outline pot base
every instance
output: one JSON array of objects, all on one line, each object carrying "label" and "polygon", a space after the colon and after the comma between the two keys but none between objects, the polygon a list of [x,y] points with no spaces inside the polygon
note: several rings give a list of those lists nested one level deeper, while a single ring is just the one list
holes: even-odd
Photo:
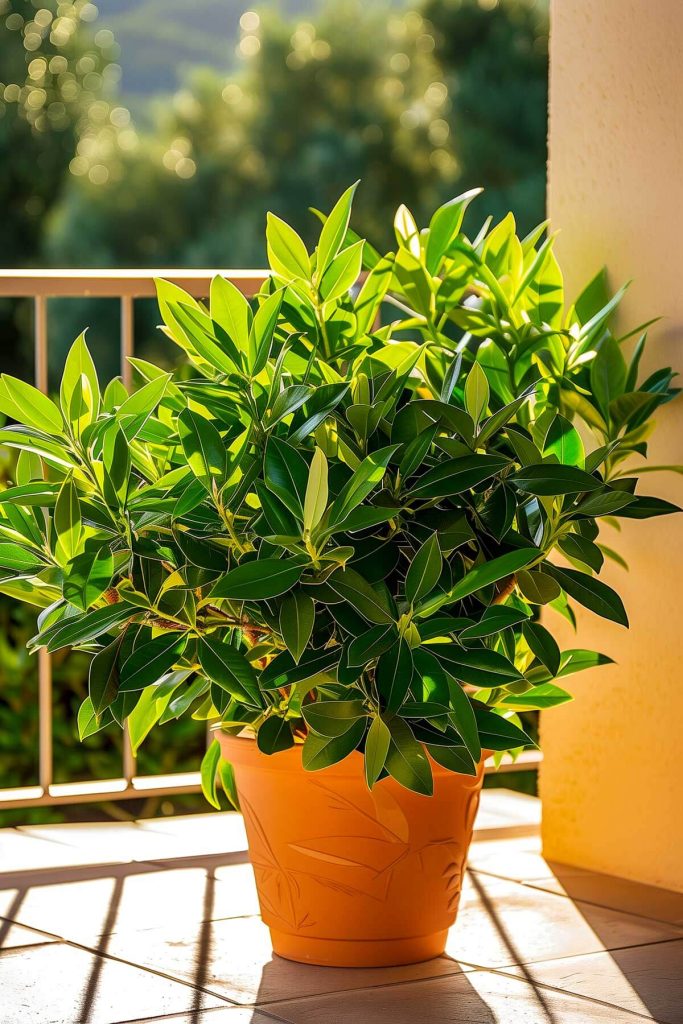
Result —
[{"label": "pot base", "polygon": [[328,939],[295,935],[270,928],[271,937],[274,951],[279,956],[292,961],[330,967],[345,967],[349,968],[398,966],[430,960],[441,955],[444,951],[448,931],[444,930],[429,935],[400,939],[372,940],[350,940]]}]

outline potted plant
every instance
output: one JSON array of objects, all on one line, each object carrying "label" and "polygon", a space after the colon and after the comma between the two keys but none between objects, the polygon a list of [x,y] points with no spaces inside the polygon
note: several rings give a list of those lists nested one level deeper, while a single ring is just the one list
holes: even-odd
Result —
[{"label": "potted plant", "polygon": [[441,207],[422,231],[404,207],[396,214],[396,253],[382,256],[349,229],[352,187],[326,217],[313,255],[291,227],[269,215],[266,237],[272,276],[252,304],[223,277],[215,277],[207,307],[166,281],[157,286],[164,331],[185,351],[190,365],[174,376],[140,359],[131,360],[145,383],[131,395],[116,379],[103,392],[82,336],[68,354],[58,401],[9,376],[1,377],[0,409],[16,422],[0,432],[0,442],[20,450],[13,483],[0,496],[2,590],[41,607],[33,649],[72,646],[92,653],[88,696],[77,717],[80,736],[127,722],[135,750],[153,726],[184,715],[219,723],[201,769],[205,793],[217,806],[216,779],[244,813],[263,912],[278,953],[297,960],[345,965],[402,963],[438,955],[455,914],[487,753],[517,752],[531,742],[518,715],[568,701],[565,677],[611,659],[582,649],[561,652],[540,611],[548,606],[571,620],[573,601],[626,626],[626,613],[618,594],[597,577],[605,559],[622,559],[599,539],[603,526],[675,511],[668,502],[636,493],[654,410],[673,396],[670,369],[639,379],[643,333],[628,360],[610,322],[622,292],[610,298],[601,273],[570,306],[564,303],[561,275],[543,226],[519,240],[512,216],[469,237],[461,228],[471,192]]}]

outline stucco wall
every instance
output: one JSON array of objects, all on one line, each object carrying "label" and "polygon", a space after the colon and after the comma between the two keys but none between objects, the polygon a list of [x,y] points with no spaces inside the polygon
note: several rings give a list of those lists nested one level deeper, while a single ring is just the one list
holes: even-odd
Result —
[{"label": "stucco wall", "polygon": [[[683,369],[683,1],[674,0],[553,0],[551,13],[549,171],[549,212],[553,228],[561,229],[557,250],[572,292],[605,263],[615,285],[633,278],[620,320],[631,327],[657,314],[665,321],[651,331],[649,365],[671,365]],[[683,891],[683,516],[624,524],[618,544],[630,566],[630,574],[615,567],[601,577],[621,591],[631,620],[630,632],[587,613],[580,616],[579,645],[604,650],[619,664],[570,678],[576,701],[545,716],[541,728],[546,760],[541,775],[544,850],[551,858]],[[663,413],[650,452],[657,463],[683,462],[683,398]],[[651,488],[662,496],[683,504],[682,477],[657,473],[643,477],[642,494]],[[564,646],[577,646],[576,637],[562,628]]]}]

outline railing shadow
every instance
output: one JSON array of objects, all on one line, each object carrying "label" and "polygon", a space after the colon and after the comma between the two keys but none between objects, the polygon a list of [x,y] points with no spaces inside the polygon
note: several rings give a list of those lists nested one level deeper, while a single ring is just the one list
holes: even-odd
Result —
[{"label": "railing shadow", "polygon": [[[616,1013],[629,1011],[667,1020],[661,988],[643,969],[635,931],[621,947],[615,922],[623,913],[624,888],[606,886],[605,893],[593,893],[594,902],[586,900],[585,875],[553,864],[557,893],[539,883],[548,916],[543,922],[545,928],[580,927],[594,939],[588,952],[552,952],[553,942],[537,961],[538,951],[494,891],[503,879],[480,869],[469,873],[472,897],[489,935],[494,937],[504,956],[478,964],[476,942],[461,974],[446,958],[441,972],[438,961],[428,969],[333,969],[296,964],[273,955],[262,964],[256,992],[244,991],[238,1001],[262,1006],[277,1016],[277,1004],[292,1000],[315,1001],[335,1024],[346,1024],[361,1018],[355,1008],[370,988],[373,1019],[394,1024],[414,1024],[415,998],[407,992],[419,994],[419,1019],[430,1024],[456,1024],[459,1020],[487,1024],[502,1021],[500,996],[489,996],[482,978],[505,975],[505,985],[520,986],[520,999],[534,1000],[526,1018],[534,1024],[560,1024],[558,992],[613,1005]],[[82,881],[111,879],[111,889],[92,906],[93,929],[99,934],[90,941],[68,940],[95,955],[84,979],[64,979],[76,988],[73,1019],[86,1024],[98,1017],[97,1002],[107,959],[123,960],[190,987],[184,1011],[188,1021],[199,1024],[212,1018],[203,1007],[205,993],[227,999],[223,985],[214,981],[226,960],[224,938],[216,939],[216,923],[233,917],[216,904],[217,871],[247,861],[246,850],[219,856],[167,858],[162,861],[111,865],[92,865],[0,875],[0,890],[14,890],[10,901],[4,904],[0,921],[0,950],[13,923],[36,927],[24,908],[33,889]],[[202,910],[183,926],[181,969],[168,965],[163,952],[163,934],[153,954],[127,959],[118,945],[112,952],[112,936],[126,923],[119,920],[128,882],[133,878],[173,869],[205,872],[195,891]],[[665,926],[642,943],[655,954],[677,939],[683,952],[683,934]],[[600,965],[586,967],[588,983],[582,988],[577,974],[580,958],[601,951],[604,955]],[[627,921],[640,920],[645,928],[661,923],[644,913],[648,905],[635,901]],[[609,999],[595,982],[597,974],[610,976]],[[507,882],[528,894],[535,882]],[[555,962],[565,965],[564,975],[547,970]],[[667,894],[661,892],[661,913],[667,912]],[[239,964],[241,950],[238,946],[231,953]],[[552,919],[553,906],[557,908],[557,921]],[[508,965],[518,965],[513,976]],[[462,918],[455,930],[466,926]]]}]

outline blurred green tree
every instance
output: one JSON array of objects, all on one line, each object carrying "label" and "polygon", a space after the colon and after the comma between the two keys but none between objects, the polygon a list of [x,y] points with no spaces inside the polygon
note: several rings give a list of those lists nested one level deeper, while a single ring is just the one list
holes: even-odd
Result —
[{"label": "blurred green tree", "polygon": [[[77,169],[86,152],[92,155],[90,166],[92,180],[103,182],[109,175],[108,165],[121,142],[131,144],[122,130],[130,131],[128,110],[116,105],[115,95],[120,69],[115,60],[118,50],[111,31],[94,32],[90,25],[98,10],[86,0],[0,0],[0,206],[3,212],[3,245],[0,265],[22,268],[38,265],[43,261],[43,246],[49,215],[71,180],[68,168]],[[30,347],[20,344],[26,335],[29,310],[5,301],[0,307],[0,327],[3,333],[3,370],[30,374]]]}]

